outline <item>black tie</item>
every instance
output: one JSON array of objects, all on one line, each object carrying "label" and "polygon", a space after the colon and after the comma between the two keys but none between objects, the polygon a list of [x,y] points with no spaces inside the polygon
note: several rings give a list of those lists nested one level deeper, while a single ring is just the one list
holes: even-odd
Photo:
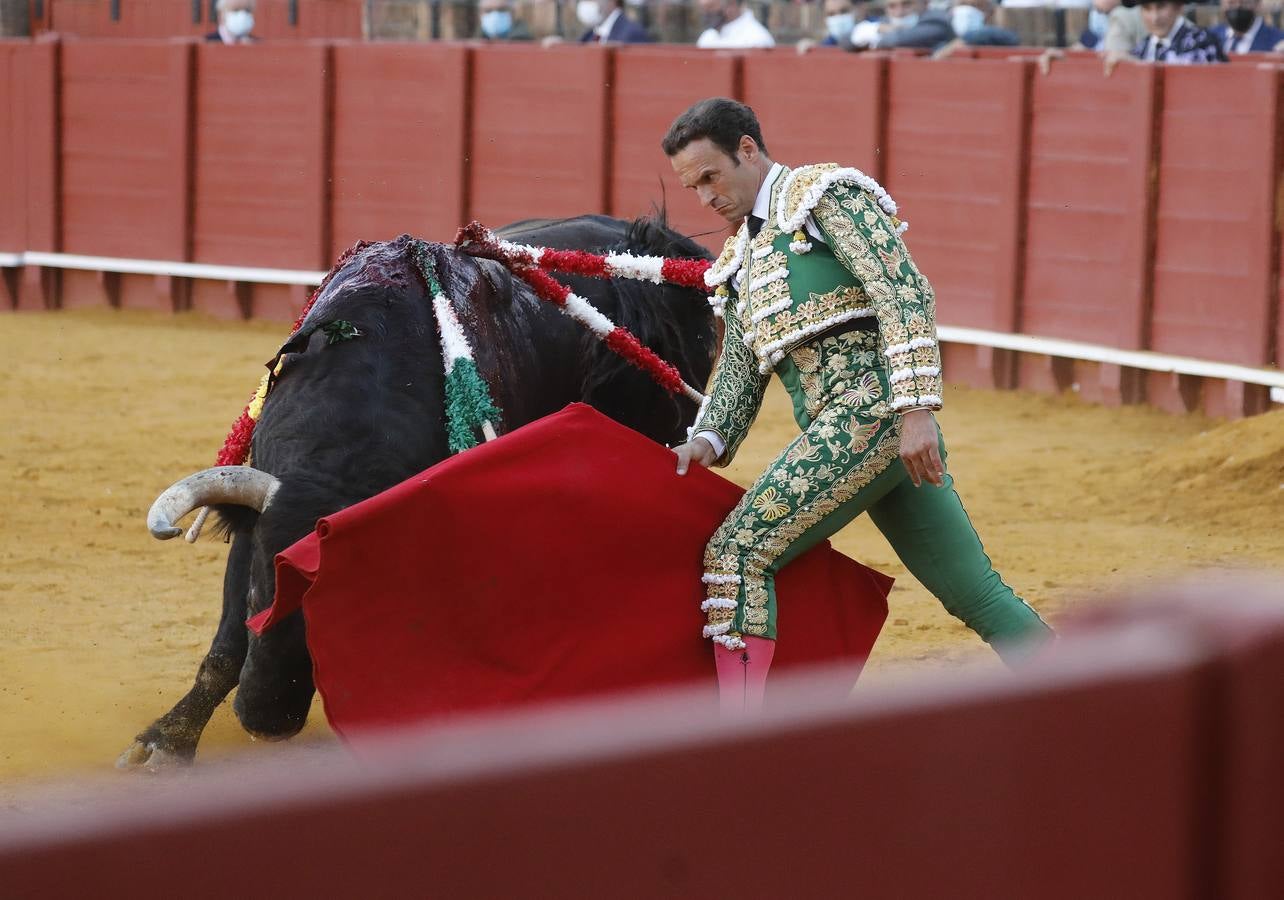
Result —
[{"label": "black tie", "polygon": [[756,237],[764,223],[764,219],[755,215],[751,214],[748,217],[748,230],[751,238]]},{"label": "black tie", "polygon": [[1156,44],[1154,56],[1154,61],[1162,61],[1162,57],[1166,52],[1168,45],[1167,41],[1159,40]]}]

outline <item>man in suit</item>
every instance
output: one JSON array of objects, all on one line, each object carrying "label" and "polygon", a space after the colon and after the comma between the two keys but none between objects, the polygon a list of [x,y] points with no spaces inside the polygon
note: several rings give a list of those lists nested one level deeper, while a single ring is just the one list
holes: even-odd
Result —
[{"label": "man in suit", "polygon": [[218,25],[217,30],[204,36],[207,42],[217,42],[225,44],[247,44],[256,42],[253,33],[255,0],[218,0],[217,7]]},{"label": "man in suit", "polygon": [[1132,51],[1135,57],[1146,62],[1162,62],[1170,64],[1201,64],[1227,61],[1222,45],[1210,32],[1195,25],[1183,17],[1184,0],[1123,0],[1125,7],[1140,6],[1142,22],[1149,36]]},{"label": "man in suit", "polygon": [[1214,25],[1210,30],[1219,42],[1227,55],[1253,53],[1272,52],[1284,39],[1284,32],[1265,23],[1261,17],[1259,0],[1221,0],[1221,9],[1225,24]]},{"label": "man in suit", "polygon": [[580,39],[580,43],[645,43],[651,40],[643,26],[629,18],[625,13],[623,0],[607,0],[603,13],[604,4],[599,0],[578,0],[576,7],[577,17],[586,30]]}]

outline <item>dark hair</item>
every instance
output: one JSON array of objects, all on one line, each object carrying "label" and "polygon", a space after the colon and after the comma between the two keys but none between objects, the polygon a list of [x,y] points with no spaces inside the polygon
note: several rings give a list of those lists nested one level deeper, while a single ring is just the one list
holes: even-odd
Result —
[{"label": "dark hair", "polygon": [[763,140],[759,123],[752,109],[746,105],[727,98],[709,98],[698,102],[685,111],[673,122],[661,143],[663,152],[671,158],[691,142],[706,138],[735,161],[741,137],[747,135],[754,140],[761,152],[766,155],[767,149]]}]

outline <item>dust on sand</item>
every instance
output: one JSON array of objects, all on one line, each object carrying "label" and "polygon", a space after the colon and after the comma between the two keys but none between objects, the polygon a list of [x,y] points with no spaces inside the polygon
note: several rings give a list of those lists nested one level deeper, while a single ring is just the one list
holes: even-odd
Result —
[{"label": "dust on sand", "polygon": [[[74,771],[106,770],[134,735],[187,691],[219,616],[224,545],[216,542],[158,544],[147,534],[143,516],[157,493],[178,477],[208,466],[286,330],[279,325],[214,322],[196,317],[94,311],[0,316],[0,684],[0,780],[50,777]],[[941,417],[957,487],[1000,573],[1054,624],[1069,609],[1121,584],[1145,582],[1200,568],[1279,568],[1284,548],[1284,411],[1228,425],[1141,408],[1109,409],[1086,406],[1072,398],[972,391],[951,387]],[[866,675],[869,682],[895,678],[901,672],[994,657],[910,578],[874,527],[864,517],[836,536],[837,549],[897,577],[889,620]],[[787,399],[774,387],[757,425],[728,475],[746,484],[795,433]],[[201,745],[203,757],[227,754],[249,743],[226,703],[215,714]],[[330,740],[318,708],[307,730],[292,743]]]}]

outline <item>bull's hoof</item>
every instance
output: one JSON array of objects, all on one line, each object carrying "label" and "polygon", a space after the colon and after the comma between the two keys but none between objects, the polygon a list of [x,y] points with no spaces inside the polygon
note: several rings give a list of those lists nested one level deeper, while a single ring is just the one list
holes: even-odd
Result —
[{"label": "bull's hoof", "polygon": [[189,754],[164,748],[152,741],[145,741],[139,738],[116,759],[116,768],[120,770],[153,774],[175,771],[191,765],[194,758],[194,752]]}]

